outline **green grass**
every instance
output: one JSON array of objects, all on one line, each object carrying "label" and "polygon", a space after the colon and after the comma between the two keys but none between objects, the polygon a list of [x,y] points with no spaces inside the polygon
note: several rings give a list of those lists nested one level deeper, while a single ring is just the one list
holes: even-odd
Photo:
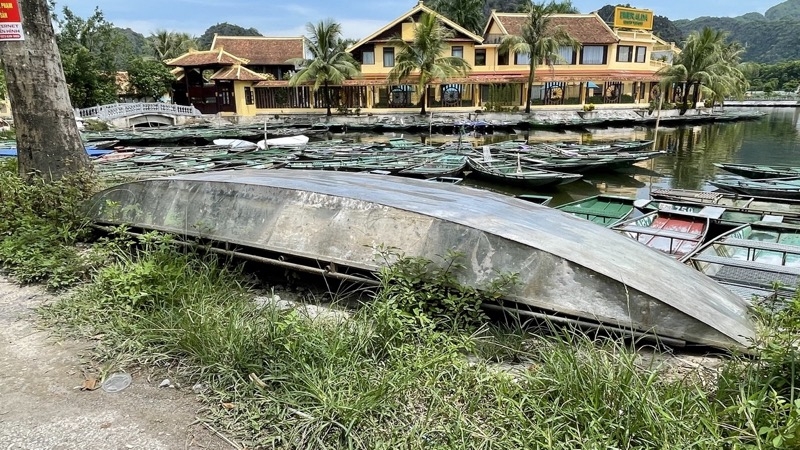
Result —
[{"label": "green grass", "polygon": [[[656,367],[639,367],[636,353],[627,344],[610,339],[595,340],[572,330],[528,334],[521,328],[485,327],[471,331],[426,325],[432,321],[396,319],[414,317],[414,312],[398,310],[397,289],[385,289],[347,321],[313,320],[298,312],[254,303],[252,288],[241,281],[241,276],[209,256],[177,252],[157,235],[148,235],[133,256],[123,251],[116,263],[99,271],[93,281],[71,297],[41,311],[47,321],[86,336],[103,335],[100,357],[121,364],[167,364],[190,383],[205,382],[212,388],[205,396],[211,420],[226,433],[255,448],[456,449],[470,448],[487,449],[550,448],[555,449],[792,448],[799,408],[777,401],[795,396],[795,386],[777,383],[794,372],[783,370],[795,361],[783,352],[756,364],[733,356],[723,372],[719,390],[708,390],[694,377],[675,378]],[[408,287],[408,279],[383,279],[385,285]],[[523,362],[510,372],[495,363]],[[403,278],[408,273],[393,271],[390,276]],[[774,446],[780,436],[784,447]]]}]

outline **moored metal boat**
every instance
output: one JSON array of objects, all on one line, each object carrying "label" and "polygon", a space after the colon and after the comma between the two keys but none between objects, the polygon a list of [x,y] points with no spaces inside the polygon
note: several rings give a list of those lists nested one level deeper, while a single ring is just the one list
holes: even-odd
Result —
[{"label": "moored metal boat", "polygon": [[650,196],[655,199],[683,202],[688,202],[714,205],[726,208],[734,208],[751,212],[758,212],[769,215],[796,218],[800,218],[800,199],[793,199],[744,195],[733,193],[715,192],[675,189],[656,189],[651,192]]},{"label": "moored metal boat", "polygon": [[[673,211],[658,210],[614,225],[612,229],[637,241],[652,249],[671,256],[676,259],[682,260],[702,244],[708,231],[710,223],[709,215],[695,214]],[[716,212],[721,214],[721,210]]]},{"label": "moored metal boat", "polygon": [[714,166],[734,174],[754,179],[780,178],[795,177],[800,177],[800,167],[784,165],[758,165],[744,164],[722,163],[715,163]]},{"label": "moored metal boat", "polygon": [[609,195],[598,195],[558,206],[556,208],[562,211],[587,220],[600,225],[608,227],[628,218],[634,212],[634,203],[635,199],[626,197]]},{"label": "moored metal boat", "polygon": [[748,179],[730,178],[726,178],[708,181],[710,184],[723,191],[755,196],[800,199],[800,177],[791,177],[787,178]]},{"label": "moored metal boat", "polygon": [[455,273],[461,282],[479,288],[500,273],[516,273],[519,281],[504,296],[503,306],[550,320],[603,328],[636,335],[654,334],[677,345],[685,343],[728,348],[745,348],[754,334],[744,301],[696,271],[613,232],[561,212],[496,193],[446,184],[405,178],[334,172],[278,170],[270,171],[236,171],[186,175],[128,183],[105,190],[94,197],[88,209],[95,222],[102,225],[125,224],[138,229],[156,230],[223,243],[224,247],[258,255],[259,261],[305,270],[327,276],[345,276],[353,271],[375,271],[387,263],[379,248],[395,248],[404,255],[431,258],[454,250],[467,256]]},{"label": "moored metal boat", "polygon": [[716,238],[688,256],[686,260],[699,271],[716,280],[747,300],[751,300],[753,296],[760,297],[772,297],[778,295],[785,297],[793,296],[800,282],[800,226],[766,222],[757,222],[743,225]]},{"label": "moored metal boat", "polygon": [[485,162],[471,157],[467,159],[469,167],[472,171],[470,175],[499,183],[527,187],[547,187],[556,186],[573,182],[583,178],[578,174],[571,174],[539,169],[522,164],[518,160],[517,164],[513,164],[506,161]]}]

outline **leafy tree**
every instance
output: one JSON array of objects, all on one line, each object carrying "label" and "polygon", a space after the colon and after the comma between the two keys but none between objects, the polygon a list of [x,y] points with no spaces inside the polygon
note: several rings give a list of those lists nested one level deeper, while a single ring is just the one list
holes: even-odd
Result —
[{"label": "leafy tree", "polygon": [[681,107],[681,114],[685,113],[689,106],[689,92],[693,90],[692,108],[696,107],[697,99],[699,91],[703,86],[716,92],[720,95],[726,95],[737,91],[746,86],[746,79],[739,66],[739,57],[742,49],[738,46],[731,47],[726,41],[726,33],[721,31],[707,28],[700,32],[694,32],[690,34],[680,54],[676,56],[672,66],[663,68],[658,72],[662,79],[661,83],[683,85]]},{"label": "leafy tree", "polygon": [[163,94],[170,92],[172,84],[175,80],[175,78],[168,68],[160,61],[138,57],[132,60],[129,66],[128,72],[130,88],[132,91],[140,96],[156,99],[160,98]]},{"label": "leafy tree", "polygon": [[341,24],[328,19],[315,24],[309,23],[305,26],[309,34],[305,39],[312,59],[297,59],[290,62],[301,68],[288,80],[292,87],[313,81],[313,88],[316,92],[322,87],[328,117],[332,116],[329,84],[340,84],[346,79],[351,78],[359,74],[358,64],[349,53],[345,51],[347,43],[341,36]]},{"label": "leafy tree", "polygon": [[721,63],[711,73],[707,82],[700,87],[705,97],[712,99],[712,106],[716,103],[723,105],[726,98],[733,97],[737,97],[741,98],[749,87],[749,83],[747,74],[752,71],[752,64],[741,64],[741,56],[744,50],[741,44],[734,42],[735,43],[726,44],[721,47]]},{"label": "leafy tree", "polygon": [[146,38],[146,47],[150,56],[160,61],[176,58],[192,49],[197,49],[197,43],[195,39],[187,33],[175,32],[164,30],[158,30]]},{"label": "leafy tree", "polygon": [[486,21],[483,11],[485,0],[436,0],[428,6],[432,9],[458,24],[464,28],[476,34],[481,34]]},{"label": "leafy tree", "polygon": [[13,106],[12,112],[16,128],[19,174],[27,178],[37,177],[48,181],[61,179],[68,174],[91,167],[80,136],[68,96],[67,86],[55,37],[50,8],[46,0],[26,0],[19,3],[20,11],[25,20],[25,41],[0,43],[0,57],[8,84],[8,93]]},{"label": "leafy tree", "polygon": [[210,26],[197,40],[198,48],[202,50],[206,50],[210,49],[215,35],[226,36],[261,36],[260,32],[254,28],[246,28],[225,22]]},{"label": "leafy tree", "polygon": [[57,42],[62,58],[63,67],[73,106],[81,108],[114,102],[117,98],[116,72],[125,67],[132,53],[129,41],[114,28],[110,22],[106,21],[102,12],[98,8],[90,18],[84,19],[74,14],[68,7],[64,7],[62,16],[57,18],[60,32],[57,36]]},{"label": "leafy tree", "polygon": [[560,60],[559,49],[567,46],[577,50],[580,44],[576,40],[560,27],[554,29],[550,27],[551,17],[564,7],[553,2],[546,4],[531,4],[527,12],[527,17],[521,36],[508,36],[504,38],[497,51],[520,54],[526,54],[530,56],[528,80],[527,84],[528,90],[525,112],[530,114],[531,106],[531,100],[530,95],[535,77],[535,70],[538,65],[548,64],[552,67],[553,62]]},{"label": "leafy tree", "polygon": [[496,10],[499,12],[524,12],[530,3],[530,0],[485,0],[484,15],[488,17],[492,9]]},{"label": "leafy tree", "polygon": [[395,37],[390,40],[389,44],[399,49],[394,66],[389,74],[389,81],[396,82],[406,79],[413,75],[419,75],[417,86],[420,93],[421,115],[425,115],[426,91],[426,86],[434,80],[443,81],[455,75],[465,75],[472,69],[463,58],[450,56],[442,56],[447,54],[448,40],[454,36],[453,31],[443,26],[434,14],[423,13],[415,29],[413,40],[409,43],[399,37]]}]

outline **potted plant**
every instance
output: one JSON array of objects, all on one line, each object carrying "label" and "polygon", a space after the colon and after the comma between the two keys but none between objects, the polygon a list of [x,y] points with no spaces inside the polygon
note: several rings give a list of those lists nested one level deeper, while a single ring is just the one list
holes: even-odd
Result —
[{"label": "potted plant", "polygon": [[596,114],[595,109],[595,105],[592,103],[588,103],[583,106],[583,111],[579,111],[578,114],[582,117],[580,118],[587,119],[594,118]]}]

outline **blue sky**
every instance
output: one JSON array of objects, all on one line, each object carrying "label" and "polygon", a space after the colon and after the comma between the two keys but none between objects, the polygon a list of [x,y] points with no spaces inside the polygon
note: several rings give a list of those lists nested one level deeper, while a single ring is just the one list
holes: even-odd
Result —
[{"label": "blue sky", "polygon": [[[277,0],[57,0],[57,7],[68,6],[76,13],[85,17],[91,14],[96,5],[105,13],[106,18],[118,26],[132,29],[146,35],[157,29],[183,31],[198,35],[202,34],[208,27],[219,22],[227,22],[247,27],[254,27],[266,36],[296,36],[305,34],[304,24],[330,17],[341,23],[346,37],[357,38],[365,37],[416,5],[416,0],[303,0],[290,2]],[[754,11],[762,13],[782,0],[622,0],[621,3],[629,3],[635,7],[651,9],[672,19],[691,18],[702,16],[735,16]],[[592,12],[611,2],[596,0],[572,0],[581,12]]]}]

